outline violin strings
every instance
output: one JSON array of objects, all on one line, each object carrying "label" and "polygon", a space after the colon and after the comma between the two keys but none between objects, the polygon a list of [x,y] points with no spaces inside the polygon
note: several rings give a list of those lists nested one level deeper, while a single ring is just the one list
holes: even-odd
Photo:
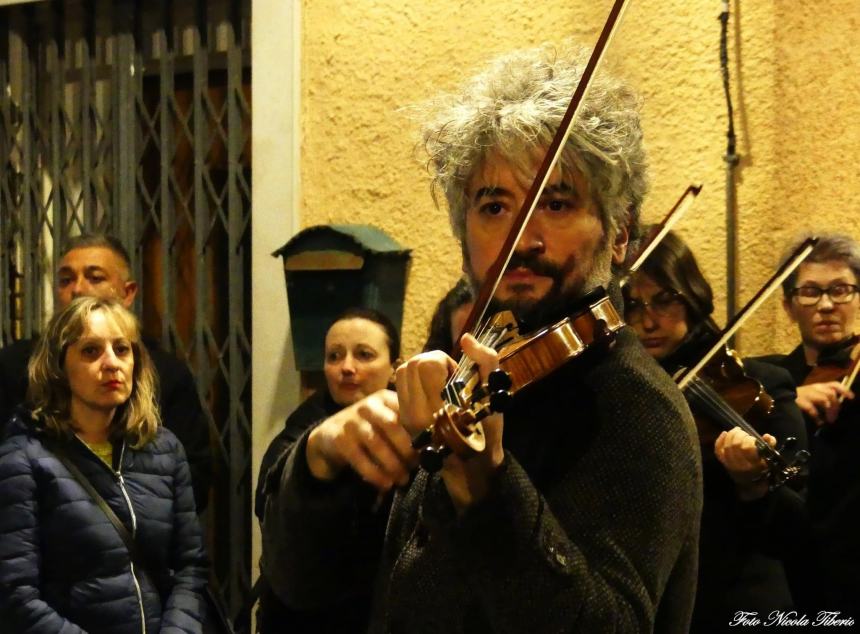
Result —
[{"label": "violin strings", "polygon": [[[464,355],[462,355],[459,360],[455,369],[448,381],[445,387],[444,392],[450,402],[462,407],[459,392],[453,387],[457,381],[465,381],[470,374],[475,365],[473,361]],[[495,327],[488,321],[476,331],[476,339],[484,345],[494,348],[507,331],[508,327]]]},{"label": "violin strings", "polygon": [[[478,333],[476,337],[482,344],[490,347],[494,347],[504,333],[504,329],[488,329],[485,325]],[[454,374],[453,374],[451,382],[457,379],[462,379],[467,374],[474,364],[471,359],[465,356],[461,356]]]},{"label": "violin strings", "polygon": [[[454,376],[455,380],[465,380],[471,373],[475,365],[474,361],[467,357],[463,356],[459,361],[457,370]],[[496,344],[501,337],[501,333],[490,333],[496,335],[482,341],[483,344],[494,348]]]},{"label": "violin strings", "polygon": [[721,397],[708,388],[701,379],[697,377],[692,380],[687,389],[691,391],[693,395],[697,397],[702,404],[708,406],[711,411],[730,420],[734,426],[743,427],[744,423],[742,419],[737,412],[729,407]]},{"label": "violin strings", "polygon": [[708,406],[714,411],[725,416],[737,426],[760,442],[766,452],[770,455],[781,460],[781,455],[767,443],[755,429],[741,416],[734,410],[729,407],[717,392],[713,388],[698,377],[695,377],[687,387],[692,390],[692,394],[698,398],[704,405]]},{"label": "violin strings", "polygon": [[696,376],[687,388],[693,390],[693,394],[698,397],[701,402],[715,412],[725,417],[731,421],[733,425],[739,427],[751,435],[760,439],[759,434],[746,421],[742,416],[728,405],[725,401],[713,388]]}]

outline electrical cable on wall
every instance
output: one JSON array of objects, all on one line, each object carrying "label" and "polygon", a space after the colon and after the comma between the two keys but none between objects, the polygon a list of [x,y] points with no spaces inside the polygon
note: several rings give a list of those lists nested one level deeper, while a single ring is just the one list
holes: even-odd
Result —
[{"label": "electrical cable on wall", "polygon": [[726,319],[730,319],[736,314],[737,292],[737,226],[736,171],[740,158],[736,151],[736,138],[734,126],[734,116],[730,85],[727,38],[729,15],[729,0],[722,0],[719,20],[721,24],[720,43],[720,61],[724,91],[727,105],[728,124],[727,131],[727,146],[724,158],[726,165],[726,276],[727,283],[726,300]]}]

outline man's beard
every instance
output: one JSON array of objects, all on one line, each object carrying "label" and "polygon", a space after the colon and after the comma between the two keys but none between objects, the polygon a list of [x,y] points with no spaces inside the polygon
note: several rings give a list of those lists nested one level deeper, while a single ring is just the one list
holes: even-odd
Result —
[{"label": "man's beard", "polygon": [[[579,262],[573,257],[561,265],[555,263],[538,256],[526,255],[515,253],[506,269],[511,270],[519,268],[527,269],[540,276],[551,278],[553,284],[544,296],[538,299],[519,299],[515,296],[505,300],[492,298],[487,309],[487,316],[509,309],[519,322],[522,332],[528,332],[553,323],[570,315],[584,296],[598,286],[606,286],[610,282],[612,274],[611,268],[612,252],[605,238],[598,247],[593,260]],[[577,264],[585,270],[581,280],[566,289],[563,282],[573,271]],[[468,273],[477,294],[478,284],[470,270]]]}]

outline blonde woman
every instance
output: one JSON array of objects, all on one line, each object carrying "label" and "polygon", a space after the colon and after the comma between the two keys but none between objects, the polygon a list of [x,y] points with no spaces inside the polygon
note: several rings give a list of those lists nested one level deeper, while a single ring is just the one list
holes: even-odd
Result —
[{"label": "blonde woman", "polygon": [[139,327],[133,315],[116,302],[92,298],[79,298],[53,317],[29,364],[28,405],[13,416],[0,449],[0,620],[4,632],[67,634],[91,631],[110,634],[170,631],[199,633],[204,615],[203,593],[207,571],[187,463],[180,442],[160,424],[155,398],[155,379],[147,353],[141,345]]}]

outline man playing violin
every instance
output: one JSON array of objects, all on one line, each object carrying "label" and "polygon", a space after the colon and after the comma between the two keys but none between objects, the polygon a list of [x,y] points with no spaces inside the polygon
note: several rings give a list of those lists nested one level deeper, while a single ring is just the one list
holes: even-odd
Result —
[{"label": "man playing violin", "polygon": [[[589,350],[514,396],[510,409],[483,419],[487,449],[469,458],[449,454],[438,472],[418,471],[394,499],[377,584],[372,632],[687,632],[694,596],[701,493],[701,467],[695,429],[683,396],[625,327],[609,347]],[[584,295],[603,285],[619,309],[622,302],[615,279],[648,184],[636,95],[618,79],[597,74],[560,159],[501,280],[490,310],[510,309],[526,333],[580,311]],[[462,246],[464,271],[476,287],[484,283],[582,73],[586,57],[580,50],[555,51],[543,48],[504,55],[466,85],[462,93],[429,104],[424,134],[436,186],[446,197],[453,229]],[[455,363],[440,350],[416,355],[397,370],[398,418],[367,410],[336,442],[316,444],[300,440],[285,467],[280,493],[269,498],[263,530],[265,568],[276,571],[273,588],[302,586],[302,575],[313,570],[313,586],[323,591],[326,571],[336,584],[346,573],[360,583],[356,568],[343,563],[351,525],[371,509],[357,508],[348,474],[373,464],[378,472],[364,478],[382,488],[405,482],[417,459],[407,440],[428,428],[443,403],[440,393]],[[499,364],[497,351],[464,334],[461,348],[477,365],[483,380]],[[278,540],[295,560],[266,562],[266,544]],[[307,465],[322,453],[335,472],[315,475]],[[338,569],[325,570],[326,561],[339,561]]]},{"label": "man playing violin", "polygon": [[[776,510],[770,512],[793,530],[791,550],[805,555],[796,564],[793,577],[796,598],[806,610],[841,610],[856,620],[860,619],[860,543],[856,529],[860,523],[860,406],[850,386],[843,386],[840,378],[848,372],[858,342],[855,333],[857,315],[860,308],[860,245],[846,235],[823,235],[809,256],[783,284],[785,311],[798,326],[801,342],[790,354],[765,356],[760,359],[786,368],[798,385],[796,402],[806,415],[810,439],[809,481],[805,498],[784,494],[780,499],[768,501]],[[721,461],[739,473],[756,471],[762,466],[751,439],[739,433],[726,444]]]}]

